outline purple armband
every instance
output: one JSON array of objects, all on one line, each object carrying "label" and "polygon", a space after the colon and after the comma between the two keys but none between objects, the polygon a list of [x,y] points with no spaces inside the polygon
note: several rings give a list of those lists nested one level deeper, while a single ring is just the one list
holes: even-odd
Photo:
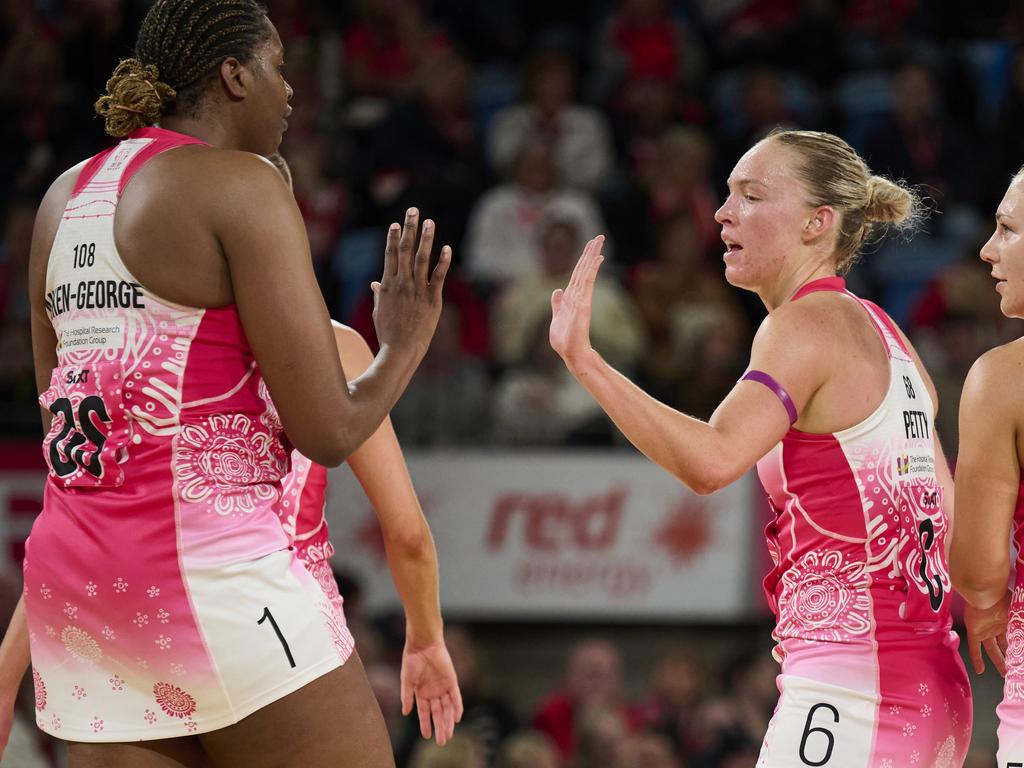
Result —
[{"label": "purple armband", "polygon": [[770,375],[764,372],[757,370],[749,370],[741,377],[740,381],[748,380],[756,382],[765,386],[777,396],[785,408],[790,420],[790,425],[794,424],[798,418],[797,410],[791,398],[784,388]]}]

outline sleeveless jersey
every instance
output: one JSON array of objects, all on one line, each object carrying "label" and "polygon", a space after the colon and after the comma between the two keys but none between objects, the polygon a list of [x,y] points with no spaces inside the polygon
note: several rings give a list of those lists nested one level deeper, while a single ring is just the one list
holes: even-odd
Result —
[{"label": "sleeveless jersey", "polygon": [[160,299],[138,282],[124,265],[115,246],[113,223],[119,197],[135,172],[156,154],[200,141],[160,128],[145,128],[86,163],[64,211],[49,258],[46,282],[46,309],[58,340],[58,364],[40,401],[54,416],[42,448],[50,468],[41,512],[27,541],[24,574],[38,724],[50,734],[75,741],[123,741],[172,737],[226,726],[342,664],[352,641],[325,594],[294,557],[277,515],[288,459],[276,414],[260,391],[261,378],[235,306],[199,310]]},{"label": "sleeveless jersey", "polygon": [[297,557],[316,580],[329,599],[340,621],[344,622],[343,599],[340,594],[330,561],[336,552],[330,540],[325,514],[327,482],[327,469],[301,454],[296,449],[291,452],[291,471],[283,482],[283,501],[280,509],[280,522],[294,549]]},{"label": "sleeveless jersey", "polygon": [[1007,646],[1005,657],[1006,671],[1004,683],[1003,698],[997,708],[999,749],[998,764],[1001,768],[1018,762],[1024,764],[1024,473],[1013,517],[1013,543],[1016,553],[1014,568],[1014,580],[1006,634]]},{"label": "sleeveless jersey", "polygon": [[[881,338],[889,358],[890,380],[886,395],[875,411],[859,424],[834,434],[809,434],[794,428],[756,465],[775,517],[765,530],[774,565],[763,585],[778,623],[774,632],[784,680],[811,680],[856,692],[868,706],[869,731],[862,755],[836,756],[842,766],[960,766],[970,740],[971,704],[967,675],[957,652],[958,638],[951,630],[950,585],[945,549],[948,521],[942,507],[943,491],[935,476],[933,403],[912,357],[888,316],[877,306],[846,291],[842,278],[827,278],[804,285],[794,300],[816,291],[838,291],[858,302]],[[828,718],[824,711],[798,713],[814,726],[813,717]]]}]

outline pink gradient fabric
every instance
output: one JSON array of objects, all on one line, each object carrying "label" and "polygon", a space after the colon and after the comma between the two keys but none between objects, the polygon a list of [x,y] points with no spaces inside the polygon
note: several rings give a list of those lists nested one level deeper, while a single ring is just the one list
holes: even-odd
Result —
[{"label": "pink gradient fabric", "polygon": [[197,140],[152,127],[138,132],[86,164],[65,210],[49,259],[46,307],[58,339],[58,365],[40,402],[55,415],[42,447],[50,468],[42,508],[26,546],[25,591],[39,727],[60,738],[81,741],[126,741],[174,737],[226,726],[342,664],[351,639],[335,619],[330,598],[296,559],[279,519],[283,482],[290,468],[279,421],[260,391],[261,377],[234,306],[199,310],[163,300],[142,287],[121,261],[113,237],[113,216],[126,181],[147,159]]},{"label": "pink gradient fabric", "polygon": [[[806,285],[793,299],[821,290],[840,291],[860,303],[888,350],[891,370],[889,390],[877,410],[861,423],[835,434],[809,434],[791,427],[784,440],[758,463],[758,472],[776,515],[765,531],[774,567],[764,580],[765,593],[777,618],[775,655],[781,664],[780,691],[786,701],[786,685],[834,686],[835,709],[841,721],[845,706],[853,720],[852,701],[867,702],[870,709],[857,709],[863,725],[828,764],[847,766],[961,766],[970,740],[972,716],[969,682],[958,652],[958,637],[951,631],[950,583],[944,545],[950,525],[942,508],[942,489],[935,477],[932,401],[912,359],[888,317],[875,306],[848,293],[841,278],[831,278]],[[780,707],[775,716],[799,719],[785,727],[774,722],[764,754],[791,753],[796,766],[800,737],[808,731],[808,712]],[[774,736],[790,733],[793,744],[772,743]],[[776,759],[758,765],[789,765]]]}]

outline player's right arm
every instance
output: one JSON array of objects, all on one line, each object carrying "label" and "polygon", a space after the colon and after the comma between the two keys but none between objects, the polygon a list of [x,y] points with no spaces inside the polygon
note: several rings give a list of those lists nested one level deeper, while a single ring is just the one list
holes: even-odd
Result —
[{"label": "player's right arm", "polygon": [[[451,737],[454,726],[462,717],[462,700],[452,663],[444,642],[439,600],[437,554],[430,530],[419,503],[398,440],[388,417],[375,433],[349,457],[348,462],[371,503],[380,522],[388,565],[406,615],[406,639],[401,672],[401,695],[404,714],[409,714],[416,699],[422,736],[430,738],[432,717],[437,740],[442,745]],[[334,326],[338,350],[347,376],[360,376],[374,360],[367,344],[357,332],[344,326]]]},{"label": "player's right arm", "polygon": [[1024,362],[1023,350],[1016,343],[989,351],[976,361],[964,383],[959,412],[960,442],[955,478],[955,519],[950,556],[950,573],[954,586],[966,600],[965,619],[968,630],[968,646],[976,670],[983,669],[979,646],[983,645],[998,668],[1002,667],[1002,653],[1009,600],[1008,587],[1011,565],[1009,554],[1013,516],[1020,485],[1019,441],[1020,437],[1020,397],[1017,385]]},{"label": "player's right arm", "polygon": [[[602,237],[589,242],[565,290],[556,291],[552,298],[553,316],[549,337],[553,348],[560,354],[572,374],[590,393],[634,446],[697,493],[708,494],[728,485],[749,470],[784,437],[791,425],[788,414],[775,392],[760,383],[739,380],[707,422],[688,416],[654,399],[603,360],[590,344],[589,331],[593,287],[601,260]],[[794,302],[778,307],[765,319],[754,340],[749,367],[769,374],[788,394],[800,414],[829,376],[828,348],[820,339],[828,337],[828,315],[808,302]]]},{"label": "player's right arm", "polygon": [[234,299],[249,342],[290,439],[299,451],[320,464],[334,467],[373,434],[401,394],[430,343],[441,308],[441,290],[452,252],[446,245],[432,274],[429,265],[434,236],[433,223],[427,220],[418,239],[419,213],[410,208],[403,225],[393,224],[387,235],[383,276],[375,288],[375,321],[381,350],[364,375],[348,383],[339,362],[327,310],[314,277],[305,226],[292,195],[270,163],[243,152],[218,152],[212,177],[225,180],[221,188],[204,194],[210,205],[197,206],[220,245],[229,268]]}]

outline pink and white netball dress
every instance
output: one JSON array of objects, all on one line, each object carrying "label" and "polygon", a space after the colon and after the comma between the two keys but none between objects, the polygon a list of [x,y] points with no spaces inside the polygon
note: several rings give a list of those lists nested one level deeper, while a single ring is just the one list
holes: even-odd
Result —
[{"label": "pink and white netball dress", "polygon": [[327,469],[294,450],[291,454],[291,470],[283,482],[282,503],[279,507],[280,523],[291,542],[297,556],[328,597],[332,610],[332,618],[345,658],[354,650],[354,641],[347,627],[343,607],[343,599],[339,592],[330,562],[335,552],[329,537],[329,532],[325,517],[325,509],[327,482]]},{"label": "pink and white netball dress", "polygon": [[74,741],[126,741],[175,737],[227,726],[344,663],[352,643],[346,631],[338,627],[331,601],[293,553],[277,516],[288,459],[276,414],[260,394],[261,378],[234,306],[196,310],[155,297],[128,272],[114,245],[113,224],[118,199],[135,171],[156,154],[199,141],[167,130],[146,127],[87,163],[68,202],[50,254],[46,284],[46,308],[58,339],[58,365],[40,402],[55,416],[43,447],[50,468],[42,510],[26,546],[25,590],[39,726],[52,735]]},{"label": "pink and white netball dress", "polygon": [[1013,516],[1013,540],[1016,551],[1015,576],[1007,629],[1007,648],[1005,656],[1006,669],[1003,698],[997,709],[999,746],[997,760],[999,768],[1024,768],[1024,549],[1024,476],[1022,482]]},{"label": "pink and white netball dress", "polygon": [[860,303],[888,350],[891,374],[887,395],[874,413],[859,424],[834,434],[810,434],[791,428],[782,441],[758,463],[758,471],[776,517],[765,531],[775,567],[765,580],[765,589],[777,618],[776,655],[781,664],[780,701],[768,729],[758,766],[823,766],[847,768],[948,768],[962,765],[970,741],[972,716],[969,682],[957,650],[959,638],[951,631],[950,586],[945,549],[948,521],[942,510],[943,491],[935,476],[933,403],[912,358],[890,319],[878,307],[847,292],[842,278],[827,278],[804,285],[793,300],[816,291],[839,291]]}]

